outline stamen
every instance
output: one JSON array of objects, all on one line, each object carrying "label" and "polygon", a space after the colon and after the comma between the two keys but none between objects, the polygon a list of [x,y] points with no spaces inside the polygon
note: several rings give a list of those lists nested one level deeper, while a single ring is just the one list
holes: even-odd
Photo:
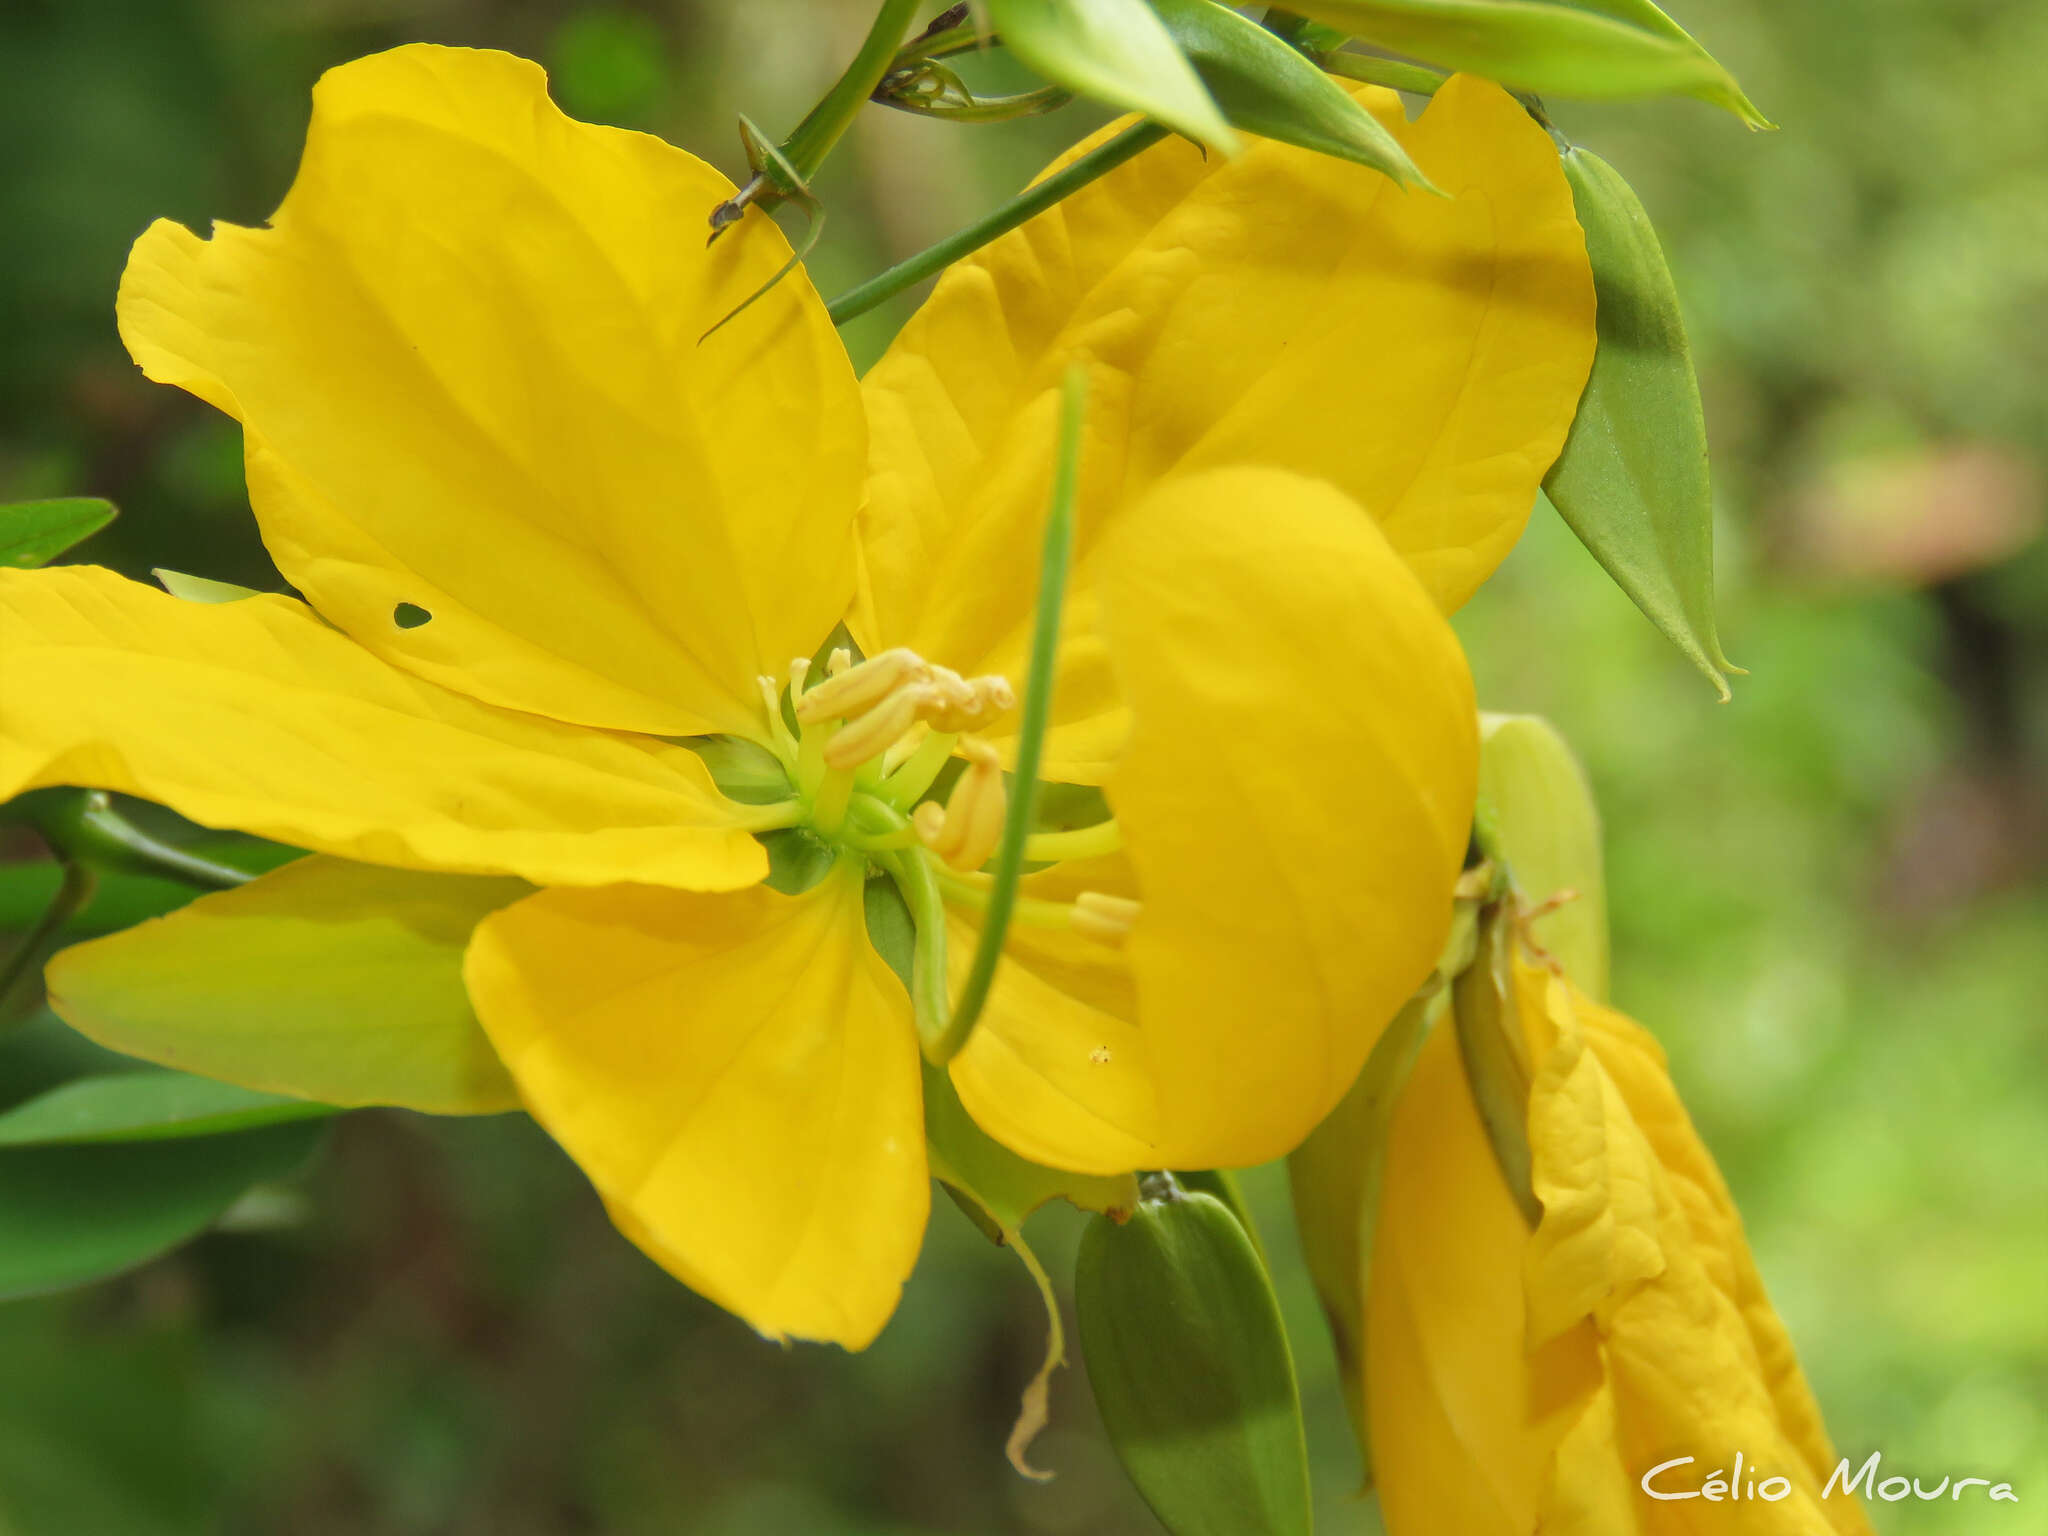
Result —
[{"label": "stamen", "polygon": [[969,765],[954,787],[942,814],[934,801],[920,806],[913,818],[921,840],[953,870],[964,873],[979,869],[990,858],[1000,840],[1007,811],[1007,801],[998,752],[984,741],[970,737],[959,743]]},{"label": "stamen", "polygon": [[901,690],[906,683],[923,682],[932,670],[914,651],[896,647],[839,672],[809,691],[797,707],[798,720],[804,723],[834,717],[850,720],[867,713]]},{"label": "stamen", "polygon": [[[897,806],[912,805],[928,791],[950,759],[956,740],[952,734],[927,729],[920,740],[904,755],[900,766],[893,769],[881,791]],[[894,756],[898,748],[892,748],[889,756]]]},{"label": "stamen", "polygon": [[1076,829],[1035,833],[1026,840],[1023,855],[1031,863],[1052,863],[1072,859],[1104,856],[1118,852],[1122,845],[1119,825],[1113,819]]},{"label": "stamen", "polygon": [[828,677],[836,677],[848,670],[852,665],[852,652],[846,647],[835,647],[829,654],[827,660],[827,669]]},{"label": "stamen", "polygon": [[[930,684],[921,680],[904,682],[860,713],[849,712],[847,722],[825,747],[825,762],[833,768],[852,768],[885,751],[917,721],[927,706]],[[855,677],[858,667],[836,679],[831,679],[806,697],[806,704],[842,681]]]},{"label": "stamen", "polygon": [[948,689],[935,708],[924,717],[938,730],[955,734],[984,726],[1015,706],[1015,694],[1007,679],[997,675],[982,676],[970,680],[958,678],[957,674],[948,674],[959,687]]},{"label": "stamen", "polygon": [[786,768],[793,768],[798,754],[798,742],[790,733],[782,712],[780,690],[775,679],[765,674],[756,679],[764,703],[774,747]]},{"label": "stamen", "polygon": [[1141,913],[1141,904],[1135,900],[1087,890],[1078,895],[1072,905],[1070,924],[1076,933],[1113,947],[1120,947],[1128,937]]},{"label": "stamen", "polygon": [[799,657],[792,660],[789,667],[789,695],[793,704],[800,704],[803,697],[811,666],[810,659],[806,657]]}]

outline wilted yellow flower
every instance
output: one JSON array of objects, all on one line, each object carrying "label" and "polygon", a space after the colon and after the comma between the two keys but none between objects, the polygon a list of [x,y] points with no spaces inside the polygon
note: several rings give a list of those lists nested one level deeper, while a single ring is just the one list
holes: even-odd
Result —
[{"label": "wilted yellow flower", "polygon": [[[1835,1462],[1819,1412],[1759,1277],[1728,1190],[1679,1101],[1658,1045],[1638,1024],[1576,992],[1559,974],[1515,956],[1510,1046],[1527,1077],[1528,1184],[1541,1213],[1533,1232],[1490,1142],[1451,1020],[1443,1020],[1426,1040],[1393,1117],[1365,1306],[1365,1392],[1372,1462],[1387,1525],[1393,1536],[1604,1536],[1664,1532],[1867,1536],[1867,1520],[1853,1496],[1822,1493]],[[1719,1473],[1719,1498],[1655,1499],[1641,1486],[1645,1474],[1676,1461],[1655,1485],[1660,1492],[1701,1491]]]},{"label": "wilted yellow flower", "polygon": [[[865,884],[882,866],[938,888],[964,966],[1023,649],[1064,375],[1088,369],[1077,549],[1045,776],[1103,790],[1109,820],[1037,842],[1008,964],[952,1079],[980,1125],[1025,1157],[1084,1172],[1251,1162],[1285,1152],[1342,1094],[1383,1020],[1435,957],[1472,807],[1475,744],[1469,677],[1440,609],[1457,604],[1509,548],[1567,428],[1593,345],[1587,262],[1549,141],[1502,91],[1455,82],[1405,137],[1449,201],[1400,193],[1360,168],[1268,144],[1213,166],[1189,145],[1160,148],[953,270],[863,386],[800,270],[705,339],[789,254],[762,217],[705,249],[704,214],[733,190],[711,167],[658,140],[563,118],[535,66],[497,54],[407,47],[326,76],[297,182],[267,229],[153,227],[136,246],[119,298],[122,333],[139,364],[242,422],[252,504],[279,569],[303,595],[197,606],[88,568],[0,574],[0,639],[8,664],[0,795],[55,782],[116,788],[327,855],[61,958],[50,971],[57,1010],[112,1045],[250,1084],[332,1100],[465,1110],[522,1102],[586,1170],[623,1228],[673,1272],[766,1332],[865,1344],[888,1316],[917,1250],[929,1198],[910,1003],[865,936]],[[803,836],[831,871],[800,895],[771,890],[761,832]],[[807,667],[843,621],[868,661]],[[968,770],[942,811],[917,808],[954,754]]]}]

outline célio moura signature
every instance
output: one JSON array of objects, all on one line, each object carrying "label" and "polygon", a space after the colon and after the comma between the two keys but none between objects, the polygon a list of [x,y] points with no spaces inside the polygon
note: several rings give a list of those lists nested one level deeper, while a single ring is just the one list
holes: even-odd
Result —
[{"label": "c\u00e9lio moura signature", "polygon": [[[2020,1502],[2010,1483],[1977,1477],[1943,1478],[1931,1487],[1917,1477],[1881,1476],[1881,1453],[1874,1452],[1852,1473],[1846,1456],[1837,1465],[1821,1492],[1822,1499],[1859,1493],[1893,1503],[1911,1496],[1924,1501],[1961,1500],[1969,1488],[1985,1490],[1976,1496],[1995,1502]],[[1695,1464],[1697,1458],[1686,1456],[1660,1463],[1644,1474],[1639,1485],[1650,1498],[1662,1501],[1704,1499],[1710,1502],[1757,1500],[1775,1502],[1787,1498],[1793,1491],[1793,1483],[1781,1474],[1760,1478],[1744,1475],[1744,1456],[1737,1452],[1732,1471],[1717,1467],[1707,1479],[1690,1487],[1681,1469]]]}]

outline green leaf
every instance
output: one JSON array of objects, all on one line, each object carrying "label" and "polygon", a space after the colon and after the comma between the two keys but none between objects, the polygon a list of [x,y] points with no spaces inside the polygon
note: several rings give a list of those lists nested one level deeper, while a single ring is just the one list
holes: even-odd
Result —
[{"label": "green leaf", "polygon": [[1156,1176],[1147,1180],[1146,1198],[1126,1223],[1093,1220],[1082,1235],[1073,1298],[1090,1382],[1109,1437],[1132,1480],[1165,1527],[1176,1536],[1307,1536],[1313,1526],[1304,1429],[1293,1362],[1269,1277],[1246,1233],[1224,1203]]},{"label": "green leaf", "polygon": [[418,873],[312,855],[240,887],[207,896],[161,919],[63,951],[46,969],[52,1009],[87,1036],[118,1050],[247,1088],[344,1106],[390,1104],[438,1113],[489,1113],[517,1106],[516,1092],[470,1010],[460,966],[475,923],[532,889],[518,880]]},{"label": "green leaf", "polygon": [[167,592],[183,600],[206,604],[226,603],[260,595],[255,589],[240,585],[182,573],[164,568],[154,568],[152,573]]},{"label": "green leaf", "polygon": [[1597,298],[1597,351],[1565,449],[1545,480],[1545,492],[1581,541],[1650,620],[1707,676],[1724,700],[1730,695],[1725,673],[1738,672],[1721,652],[1714,607],[1712,505],[1703,409],[1673,281],[1647,213],[1615,169],[1584,149],[1571,149],[1563,160],[1587,244]]},{"label": "green leaf", "polygon": [[333,1107],[295,1098],[254,1092],[237,1086],[179,1072],[152,1071],[84,1077],[68,1082],[0,1115],[0,1147],[157,1140],[228,1133],[281,1122],[334,1114]]},{"label": "green leaf", "polygon": [[987,0],[988,15],[1003,44],[1036,73],[1081,95],[1142,114],[1225,153],[1235,153],[1239,142],[1193,67],[1180,52],[1164,24],[1143,0]]},{"label": "green leaf", "polygon": [[11,1299],[87,1284],[137,1266],[200,1233],[254,1184],[290,1175],[308,1158],[321,1136],[320,1125],[300,1123],[150,1144],[17,1147],[0,1150],[0,1299]]},{"label": "green leaf", "polygon": [[1537,716],[1482,714],[1479,787],[1481,843],[1506,863],[1515,890],[1527,903],[1540,904],[1569,891],[1571,898],[1533,922],[1534,934],[1580,989],[1598,1001],[1607,998],[1609,975],[1609,937],[1599,814],[1586,776],[1570,746],[1549,722]]},{"label": "green leaf", "polygon": [[1151,0],[1179,48],[1187,55],[1231,125],[1249,132],[1370,167],[1406,186],[1431,186],[1384,124],[1313,63],[1270,31],[1216,0]]},{"label": "green leaf", "polygon": [[[1663,36],[1697,52],[1701,58],[1712,58],[1691,35],[1651,0],[1563,0],[1577,8],[1604,14],[1652,33]],[[1734,113],[1753,129],[1770,129],[1775,127],[1743,92],[1732,76],[1721,70],[1724,84],[1694,92],[1699,97]]]},{"label": "green leaf", "polygon": [[1630,14],[1644,8],[1627,0],[1589,0],[1586,6],[1537,0],[1302,0],[1291,8],[1373,44],[1453,70],[1482,75],[1518,90],[1602,99],[1689,94],[1721,105],[1755,126],[1768,126],[1719,63],[1666,17],[1661,25],[1645,25]]},{"label": "green leaf", "polygon": [[114,505],[99,498],[71,497],[26,502],[0,506],[0,566],[27,570],[42,566],[105,527],[118,515]]}]

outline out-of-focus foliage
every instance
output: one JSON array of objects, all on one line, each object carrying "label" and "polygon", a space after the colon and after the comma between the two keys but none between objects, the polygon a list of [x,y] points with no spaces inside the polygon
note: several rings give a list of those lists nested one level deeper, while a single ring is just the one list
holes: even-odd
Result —
[{"label": "out-of-focus foliage", "polygon": [[[1784,128],[1760,137],[1699,103],[1551,104],[1558,126],[1614,163],[1643,196],[1673,265],[1703,377],[1717,497],[1723,642],[1750,674],[1722,707],[1547,512],[1462,622],[1487,708],[1546,714],[1584,758],[1607,825],[1616,1002],[1656,1030],[1747,1215],[1757,1252],[1845,1452],[1884,1451],[1888,1471],[1996,1476],[2048,1497],[2048,946],[2042,784],[2048,780],[2048,558],[2039,539],[2048,420],[2048,96],[2037,84],[2048,10],[2007,0],[1869,0],[1845,26],[1837,6],[1776,0],[1684,0],[1673,9]],[[344,1118],[311,1181],[257,1191],[197,1246],[98,1290],[0,1307],[0,1532],[349,1536],[1143,1531],[1149,1518],[1117,1469],[1076,1368],[1059,1379],[1034,1459],[1062,1475],[1040,1487],[1007,1472],[1002,1440],[1044,1342],[1035,1293],[1015,1264],[942,1204],[901,1314],[867,1355],[774,1350],[664,1277],[615,1235],[573,1169],[518,1116],[452,1123],[377,1112]],[[141,576],[153,565],[276,588],[248,517],[233,426],[134,372],[113,333],[112,296],[128,243],[151,218],[261,220],[285,189],[321,68],[403,39],[493,44],[545,59],[570,110],[658,131],[739,172],[735,112],[786,131],[857,44],[865,8],[799,0],[500,0],[9,0],[0,17],[0,500],[105,495],[124,515],[77,553]],[[867,112],[817,182],[833,217],[812,269],[829,295],[948,232],[1014,188],[1100,115],[1078,108],[985,128]],[[1368,1529],[1333,1363],[1284,1212],[1284,1179],[1268,1168],[1244,1180],[1274,1259],[1304,1388],[1323,1528]],[[56,883],[27,835],[0,831],[0,927],[19,932]],[[122,927],[184,895],[152,881],[110,879],[79,931]],[[61,1075],[46,1029],[0,1041],[10,1098]],[[1056,1276],[1069,1274],[1079,1217],[1060,1208],[1033,1220],[1034,1243]],[[1889,1536],[1956,1529],[1950,1505],[1877,1508]],[[906,310],[901,300],[847,328],[858,360],[871,360]],[[966,59],[979,87],[1027,87],[1013,65]]]}]

